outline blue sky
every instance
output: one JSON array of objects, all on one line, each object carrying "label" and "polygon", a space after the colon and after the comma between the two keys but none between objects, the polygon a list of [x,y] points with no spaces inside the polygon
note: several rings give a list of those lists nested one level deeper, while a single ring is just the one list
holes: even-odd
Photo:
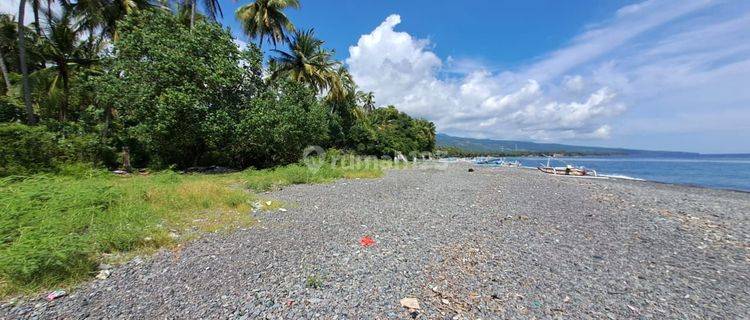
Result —
[{"label": "blue sky", "polygon": [[[712,153],[750,152],[750,71],[750,1],[690,0],[619,1],[302,1],[302,9],[288,11],[291,18],[298,27],[314,28],[327,47],[336,50],[338,59],[345,60],[362,90],[374,91],[378,105],[393,104],[411,114],[434,121],[440,132],[469,137],[512,139],[665,150],[679,150]],[[225,24],[239,31],[231,13],[239,4],[225,0]]]},{"label": "blue sky", "polygon": [[[750,0],[548,1],[488,1],[302,0],[302,9],[287,12],[295,25],[301,28],[315,28],[317,35],[346,62],[360,89],[374,92],[378,106],[392,104],[410,114],[436,122],[439,132],[468,137],[510,139],[664,150],[678,150],[711,153],[750,153]],[[240,40],[249,40],[241,34],[232,12],[246,1],[220,0],[225,14],[223,21]],[[0,11],[16,11],[18,0],[0,3]]]},{"label": "blue sky", "polygon": [[[302,0],[302,9],[287,11],[294,24],[303,28],[314,28],[329,48],[335,49],[339,59],[344,60],[348,55],[348,47],[356,43],[360,36],[371,31],[391,14],[398,14],[403,18],[399,28],[418,38],[428,38],[433,44],[432,50],[440,56],[470,57],[474,59],[486,60],[498,67],[511,67],[561,46],[578,33],[589,23],[594,23],[608,18],[615,10],[633,1],[471,1],[471,6],[456,8],[457,1],[420,1],[370,0],[357,1],[333,0]],[[246,2],[241,1],[221,0],[222,8],[226,8],[223,23],[231,27],[233,31],[239,30],[239,25],[233,16],[234,10]],[[238,32],[234,32],[240,39],[247,40]]]}]

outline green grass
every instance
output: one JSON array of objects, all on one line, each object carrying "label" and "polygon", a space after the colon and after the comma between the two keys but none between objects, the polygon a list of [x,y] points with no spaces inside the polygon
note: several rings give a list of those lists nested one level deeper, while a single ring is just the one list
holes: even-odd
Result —
[{"label": "green grass", "polygon": [[316,289],[320,289],[323,285],[324,284],[323,279],[315,275],[311,275],[306,278],[306,282],[305,283],[307,288]]},{"label": "green grass", "polygon": [[[108,262],[107,257],[121,257],[131,253],[149,252],[162,247],[173,247],[180,242],[206,232],[229,231],[254,224],[251,214],[252,202],[269,200],[258,198],[252,191],[265,191],[291,184],[328,182],[341,178],[374,178],[383,174],[379,166],[356,166],[345,163],[334,166],[326,164],[314,172],[301,165],[292,165],[266,170],[248,170],[236,173],[219,175],[185,175],[168,171],[142,175],[118,176],[107,172],[79,166],[68,167],[57,175],[37,175],[26,177],[7,177],[0,180],[0,296],[35,293],[43,289],[69,286],[94,276],[97,263]],[[275,201],[271,207],[280,206]]]}]

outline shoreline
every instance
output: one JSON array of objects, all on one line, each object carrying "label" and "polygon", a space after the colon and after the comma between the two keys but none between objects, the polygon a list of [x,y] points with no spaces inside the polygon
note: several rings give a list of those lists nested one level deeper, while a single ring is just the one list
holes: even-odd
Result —
[{"label": "shoreline", "polygon": [[[668,182],[631,177],[625,175],[615,174],[598,174],[598,177],[589,177],[567,176],[559,176],[566,178],[583,178],[581,179],[603,178],[621,181],[626,181],[643,182],[682,187],[686,187],[722,191],[729,191],[750,194],[750,190],[737,189],[733,188],[727,188],[707,186],[696,184],[686,183]],[[472,164],[477,166],[493,168],[501,167],[497,165],[479,164]],[[522,166],[520,169],[535,171],[539,171],[536,167]]]},{"label": "shoreline", "polygon": [[[0,306],[0,318],[80,318],[90,315],[112,318],[125,314],[140,318],[216,317],[225,318],[403,318],[411,316],[398,302],[405,297],[419,299],[421,318],[639,318],[745,318],[750,305],[744,297],[750,284],[750,224],[747,217],[750,199],[746,193],[617,179],[553,179],[541,173],[498,167],[482,167],[467,163],[439,167],[420,166],[388,171],[382,179],[338,180],[330,184],[292,185],[263,195],[285,203],[285,211],[259,211],[251,214],[259,222],[252,227],[224,234],[210,234],[191,242],[177,251],[163,250],[153,256],[115,268],[109,278],[86,283],[66,297],[50,302],[39,299],[12,306]],[[358,242],[365,235],[376,243],[368,248]],[[178,295],[187,287],[190,295]]]}]

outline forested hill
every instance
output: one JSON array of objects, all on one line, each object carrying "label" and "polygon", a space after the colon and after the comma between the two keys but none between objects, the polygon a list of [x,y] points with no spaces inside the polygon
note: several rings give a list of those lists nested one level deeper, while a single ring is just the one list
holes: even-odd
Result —
[{"label": "forested hill", "polygon": [[436,135],[436,143],[438,147],[450,147],[462,150],[467,152],[495,154],[502,153],[524,152],[535,153],[559,153],[597,155],[647,156],[671,156],[684,157],[696,156],[700,155],[696,153],[680,152],[639,150],[633,149],[580,146],[552,143],[537,143],[524,141],[506,140],[477,139],[452,136],[440,133]]}]

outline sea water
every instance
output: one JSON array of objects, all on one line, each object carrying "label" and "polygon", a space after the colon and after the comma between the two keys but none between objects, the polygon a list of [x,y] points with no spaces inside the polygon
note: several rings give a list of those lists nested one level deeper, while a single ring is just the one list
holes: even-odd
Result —
[{"label": "sea water", "polygon": [[[627,179],[638,179],[668,183],[692,185],[712,188],[731,189],[750,192],[750,155],[714,156],[705,156],[678,158],[669,157],[659,158],[609,157],[575,157],[553,158],[549,164],[553,166],[564,166],[568,164],[596,170],[598,174]],[[536,167],[547,164],[547,158],[541,158],[520,157],[518,158],[506,158],[507,162],[518,160],[524,167]]]}]

